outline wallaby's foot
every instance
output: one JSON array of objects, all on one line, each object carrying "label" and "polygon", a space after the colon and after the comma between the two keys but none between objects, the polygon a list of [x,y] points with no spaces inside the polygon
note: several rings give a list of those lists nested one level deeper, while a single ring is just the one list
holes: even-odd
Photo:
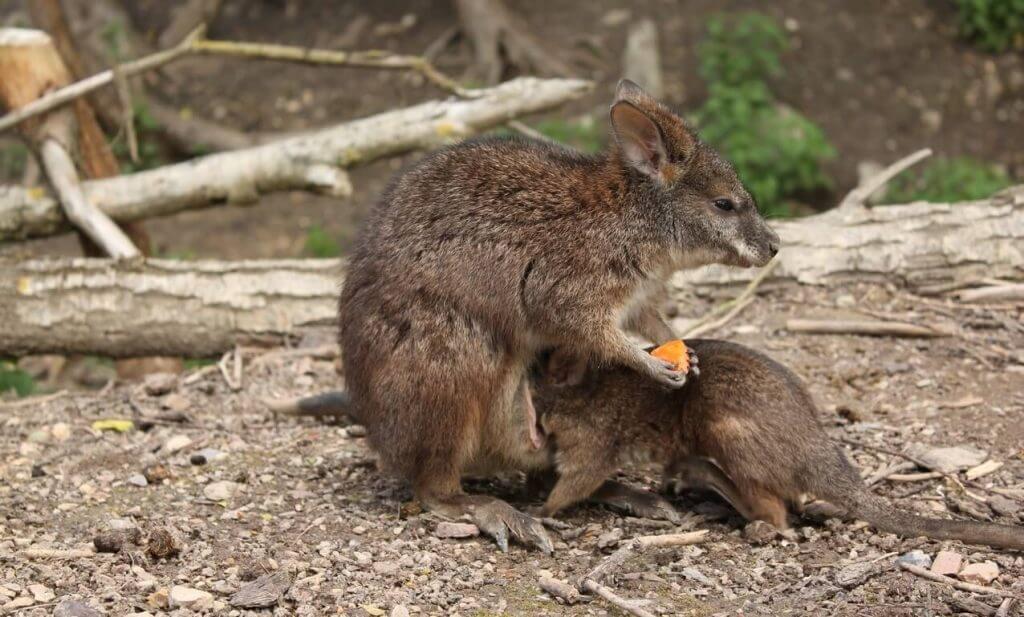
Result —
[{"label": "wallaby's foot", "polygon": [[426,501],[427,507],[432,511],[448,518],[457,519],[467,516],[479,527],[482,532],[492,537],[502,552],[507,552],[511,538],[525,545],[536,547],[547,555],[553,553],[553,545],[541,522],[533,517],[517,510],[505,501],[488,496],[459,494],[445,498]]},{"label": "wallaby's foot", "polygon": [[669,521],[673,523],[680,523],[683,519],[674,506],[661,496],[614,481],[608,480],[590,497],[593,501],[607,505],[637,517]]}]

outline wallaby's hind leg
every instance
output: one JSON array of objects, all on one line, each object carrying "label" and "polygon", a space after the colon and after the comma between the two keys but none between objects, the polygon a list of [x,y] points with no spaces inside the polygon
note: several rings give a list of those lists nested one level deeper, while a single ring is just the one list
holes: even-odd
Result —
[{"label": "wallaby's hind leg", "polygon": [[690,457],[674,465],[668,472],[677,476],[668,480],[679,480],[685,487],[709,489],[717,493],[739,512],[748,521],[762,520],[782,530],[788,529],[788,521],[786,503],[781,497],[761,487],[751,486],[740,487],[714,463],[708,459],[697,457]]},{"label": "wallaby's hind leg", "polygon": [[535,518],[517,510],[505,501],[489,496],[458,493],[442,497],[429,498],[422,502],[431,511],[451,519],[457,519],[467,516],[479,527],[482,532],[492,537],[503,552],[507,552],[510,537],[526,545],[534,546],[546,554],[553,553],[553,545],[541,522]]},{"label": "wallaby's hind leg", "polygon": [[613,480],[608,480],[603,483],[591,497],[591,500],[604,504],[638,517],[665,520],[678,524],[682,519],[675,507],[664,498],[656,494],[629,486]]}]

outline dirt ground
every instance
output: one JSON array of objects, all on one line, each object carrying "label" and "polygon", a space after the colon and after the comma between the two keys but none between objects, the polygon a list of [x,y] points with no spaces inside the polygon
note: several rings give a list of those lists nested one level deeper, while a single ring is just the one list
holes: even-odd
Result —
[{"label": "dirt ground", "polygon": [[[697,50],[710,14],[751,10],[766,12],[786,26],[792,47],[783,57],[785,73],[772,84],[775,95],[820,125],[839,155],[828,167],[835,190],[814,196],[810,207],[828,208],[857,182],[857,165],[865,161],[887,163],[927,145],[943,156],[966,155],[1004,165],[1014,178],[1024,178],[1024,153],[1017,142],[1024,128],[1024,57],[1017,53],[985,54],[958,38],[953,2],[921,0],[869,0],[840,3],[788,0],[765,3],[752,0],[642,0],[582,3],[576,0],[514,0],[510,3],[528,22],[532,30],[580,75],[598,83],[592,95],[549,115],[559,118],[591,117],[603,124],[614,84],[620,76],[622,51],[628,26],[644,16],[657,21],[668,102],[683,111],[693,111],[703,102],[706,90],[697,72]],[[177,85],[168,93],[171,102],[239,130],[265,132],[293,131],[324,126],[444,95],[413,76],[397,72],[300,66],[219,58],[187,58],[167,68]],[[307,229],[315,225],[327,230],[346,252],[357,225],[393,171],[409,160],[405,157],[375,163],[352,171],[356,194],[346,202],[299,193],[270,195],[251,208],[223,208],[174,216],[149,224],[161,253],[177,256],[223,258],[289,257],[302,254]],[[383,49],[419,55],[456,21],[450,0],[390,0],[386,2],[301,2],[261,0],[226,0],[220,17],[211,25],[210,37],[336,48]],[[155,36],[168,24],[170,3],[159,0],[128,2],[140,31]],[[466,42],[455,42],[435,59],[440,69],[458,78],[469,73],[473,55]],[[77,253],[78,247],[71,237],[30,244],[32,254]],[[379,27],[397,24],[406,14],[416,15],[415,25],[398,35],[384,35]],[[17,11],[23,1],[17,0],[0,13]]]},{"label": "dirt ground", "polygon": [[[415,615],[621,615],[599,599],[567,607],[542,594],[536,583],[541,570],[567,580],[588,571],[621,541],[636,535],[710,529],[706,543],[650,552],[626,563],[609,583],[622,596],[648,599],[653,613],[680,615],[906,615],[993,614],[999,597],[966,595],[898,570],[896,558],[916,548],[933,558],[941,548],[956,551],[969,563],[994,562],[1000,571],[992,586],[1024,593],[1024,558],[1018,553],[874,533],[860,524],[796,520],[799,541],[777,539],[759,545],[746,538],[740,518],[712,495],[688,493],[674,501],[686,515],[682,526],[629,517],[588,504],[563,514],[564,528],[552,530],[557,550],[549,557],[516,545],[503,555],[487,538],[443,539],[436,536],[437,518],[416,508],[406,487],[379,472],[359,428],[327,425],[308,419],[274,418],[260,401],[265,397],[294,396],[339,387],[332,360],[248,354],[240,390],[232,390],[215,366],[168,383],[120,384],[102,392],[78,393],[0,410],[0,590],[25,616],[48,615],[56,602],[76,597],[109,615],[167,612],[165,592],[179,586],[210,593],[191,607],[221,614],[258,614],[231,608],[227,601],[243,584],[265,573],[280,572],[292,585],[272,610],[277,615],[402,615],[399,604]],[[906,509],[946,517],[985,517],[1007,524],[1024,523],[1024,332],[1021,306],[980,307],[917,297],[881,286],[847,286],[830,290],[788,286],[764,289],[761,300],[714,334],[764,350],[806,378],[821,408],[821,419],[832,436],[897,450],[909,443],[980,448],[1002,466],[967,488],[982,501],[965,498],[940,479],[879,483],[874,488]],[[783,327],[788,317],[885,316],[957,329],[956,338],[916,339],[794,335]],[[29,557],[34,549],[90,549],[95,536],[113,526],[139,527],[143,537],[117,554],[86,553],[66,559]],[[468,482],[469,491],[496,494],[526,508],[521,477]],[[856,446],[847,450],[867,474],[901,460]],[[658,470],[643,466],[623,470],[625,481],[655,487]],[[135,428],[124,433],[93,430],[94,421],[132,418]],[[157,558],[162,531],[170,531],[181,553]],[[685,301],[685,314],[701,314],[712,301],[704,298]]]}]

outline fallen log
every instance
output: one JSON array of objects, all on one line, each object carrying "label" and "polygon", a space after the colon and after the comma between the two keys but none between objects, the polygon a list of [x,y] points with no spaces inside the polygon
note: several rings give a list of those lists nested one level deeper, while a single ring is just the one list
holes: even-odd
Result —
[{"label": "fallen log", "polygon": [[[781,237],[780,264],[767,281],[787,280],[816,285],[868,280],[885,281],[913,289],[939,284],[976,281],[993,278],[1024,279],[1024,184],[1004,190],[988,199],[969,202],[941,204],[920,202],[902,205],[836,209],[814,216],[771,223]],[[677,273],[672,282],[680,290],[694,286],[733,286],[751,280],[759,271],[713,266],[694,271]]]},{"label": "fallen log", "polygon": [[[523,77],[478,92],[479,96],[471,99],[434,101],[338,125],[324,130],[263,145],[201,157],[186,162],[115,178],[86,182],[82,186],[87,200],[116,221],[138,220],[224,203],[244,203],[254,201],[259,194],[278,190],[309,189],[336,195],[347,195],[352,191],[343,168],[419,148],[429,148],[502,124],[515,117],[547,109],[583,95],[591,87],[587,81],[568,79],[540,79]],[[41,188],[0,187],[0,242],[55,234],[71,230],[56,200]]]},{"label": "fallen log", "polygon": [[[39,353],[86,353],[120,357],[159,355],[213,356],[234,348],[235,344],[276,343],[298,336],[304,327],[334,324],[337,294],[344,270],[341,260],[195,261],[130,260],[123,263],[99,259],[56,259],[20,262],[0,259],[0,356]],[[784,246],[767,281],[783,279],[826,285],[849,280],[883,280],[910,285],[967,276],[981,269],[978,279],[1000,276],[1007,279],[1024,279],[1024,200],[1015,201],[1012,195],[1024,195],[1020,186],[1015,194],[967,204],[919,204],[879,207],[849,221],[827,214],[778,223]],[[721,281],[707,273],[678,275],[688,289],[718,287]],[[739,280],[762,270],[720,270],[722,280]]]}]

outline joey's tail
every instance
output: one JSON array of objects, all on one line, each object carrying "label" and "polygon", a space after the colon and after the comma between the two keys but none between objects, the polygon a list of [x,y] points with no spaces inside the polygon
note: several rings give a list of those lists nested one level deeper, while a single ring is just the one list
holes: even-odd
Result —
[{"label": "joey's tail", "polygon": [[837,448],[834,460],[822,462],[815,471],[805,476],[813,478],[812,485],[808,487],[815,495],[846,510],[850,516],[866,521],[879,530],[907,537],[922,536],[938,540],[953,539],[972,544],[1024,551],[1024,527],[972,521],[950,520],[919,516],[896,508],[886,499],[870,491],[842,453]]},{"label": "joey's tail", "polygon": [[286,415],[316,417],[321,418],[331,416],[346,416],[357,422],[361,421],[354,413],[354,407],[351,403],[351,399],[348,393],[344,391],[331,391],[307,397],[280,400],[272,399],[265,399],[264,403],[275,413]]}]

